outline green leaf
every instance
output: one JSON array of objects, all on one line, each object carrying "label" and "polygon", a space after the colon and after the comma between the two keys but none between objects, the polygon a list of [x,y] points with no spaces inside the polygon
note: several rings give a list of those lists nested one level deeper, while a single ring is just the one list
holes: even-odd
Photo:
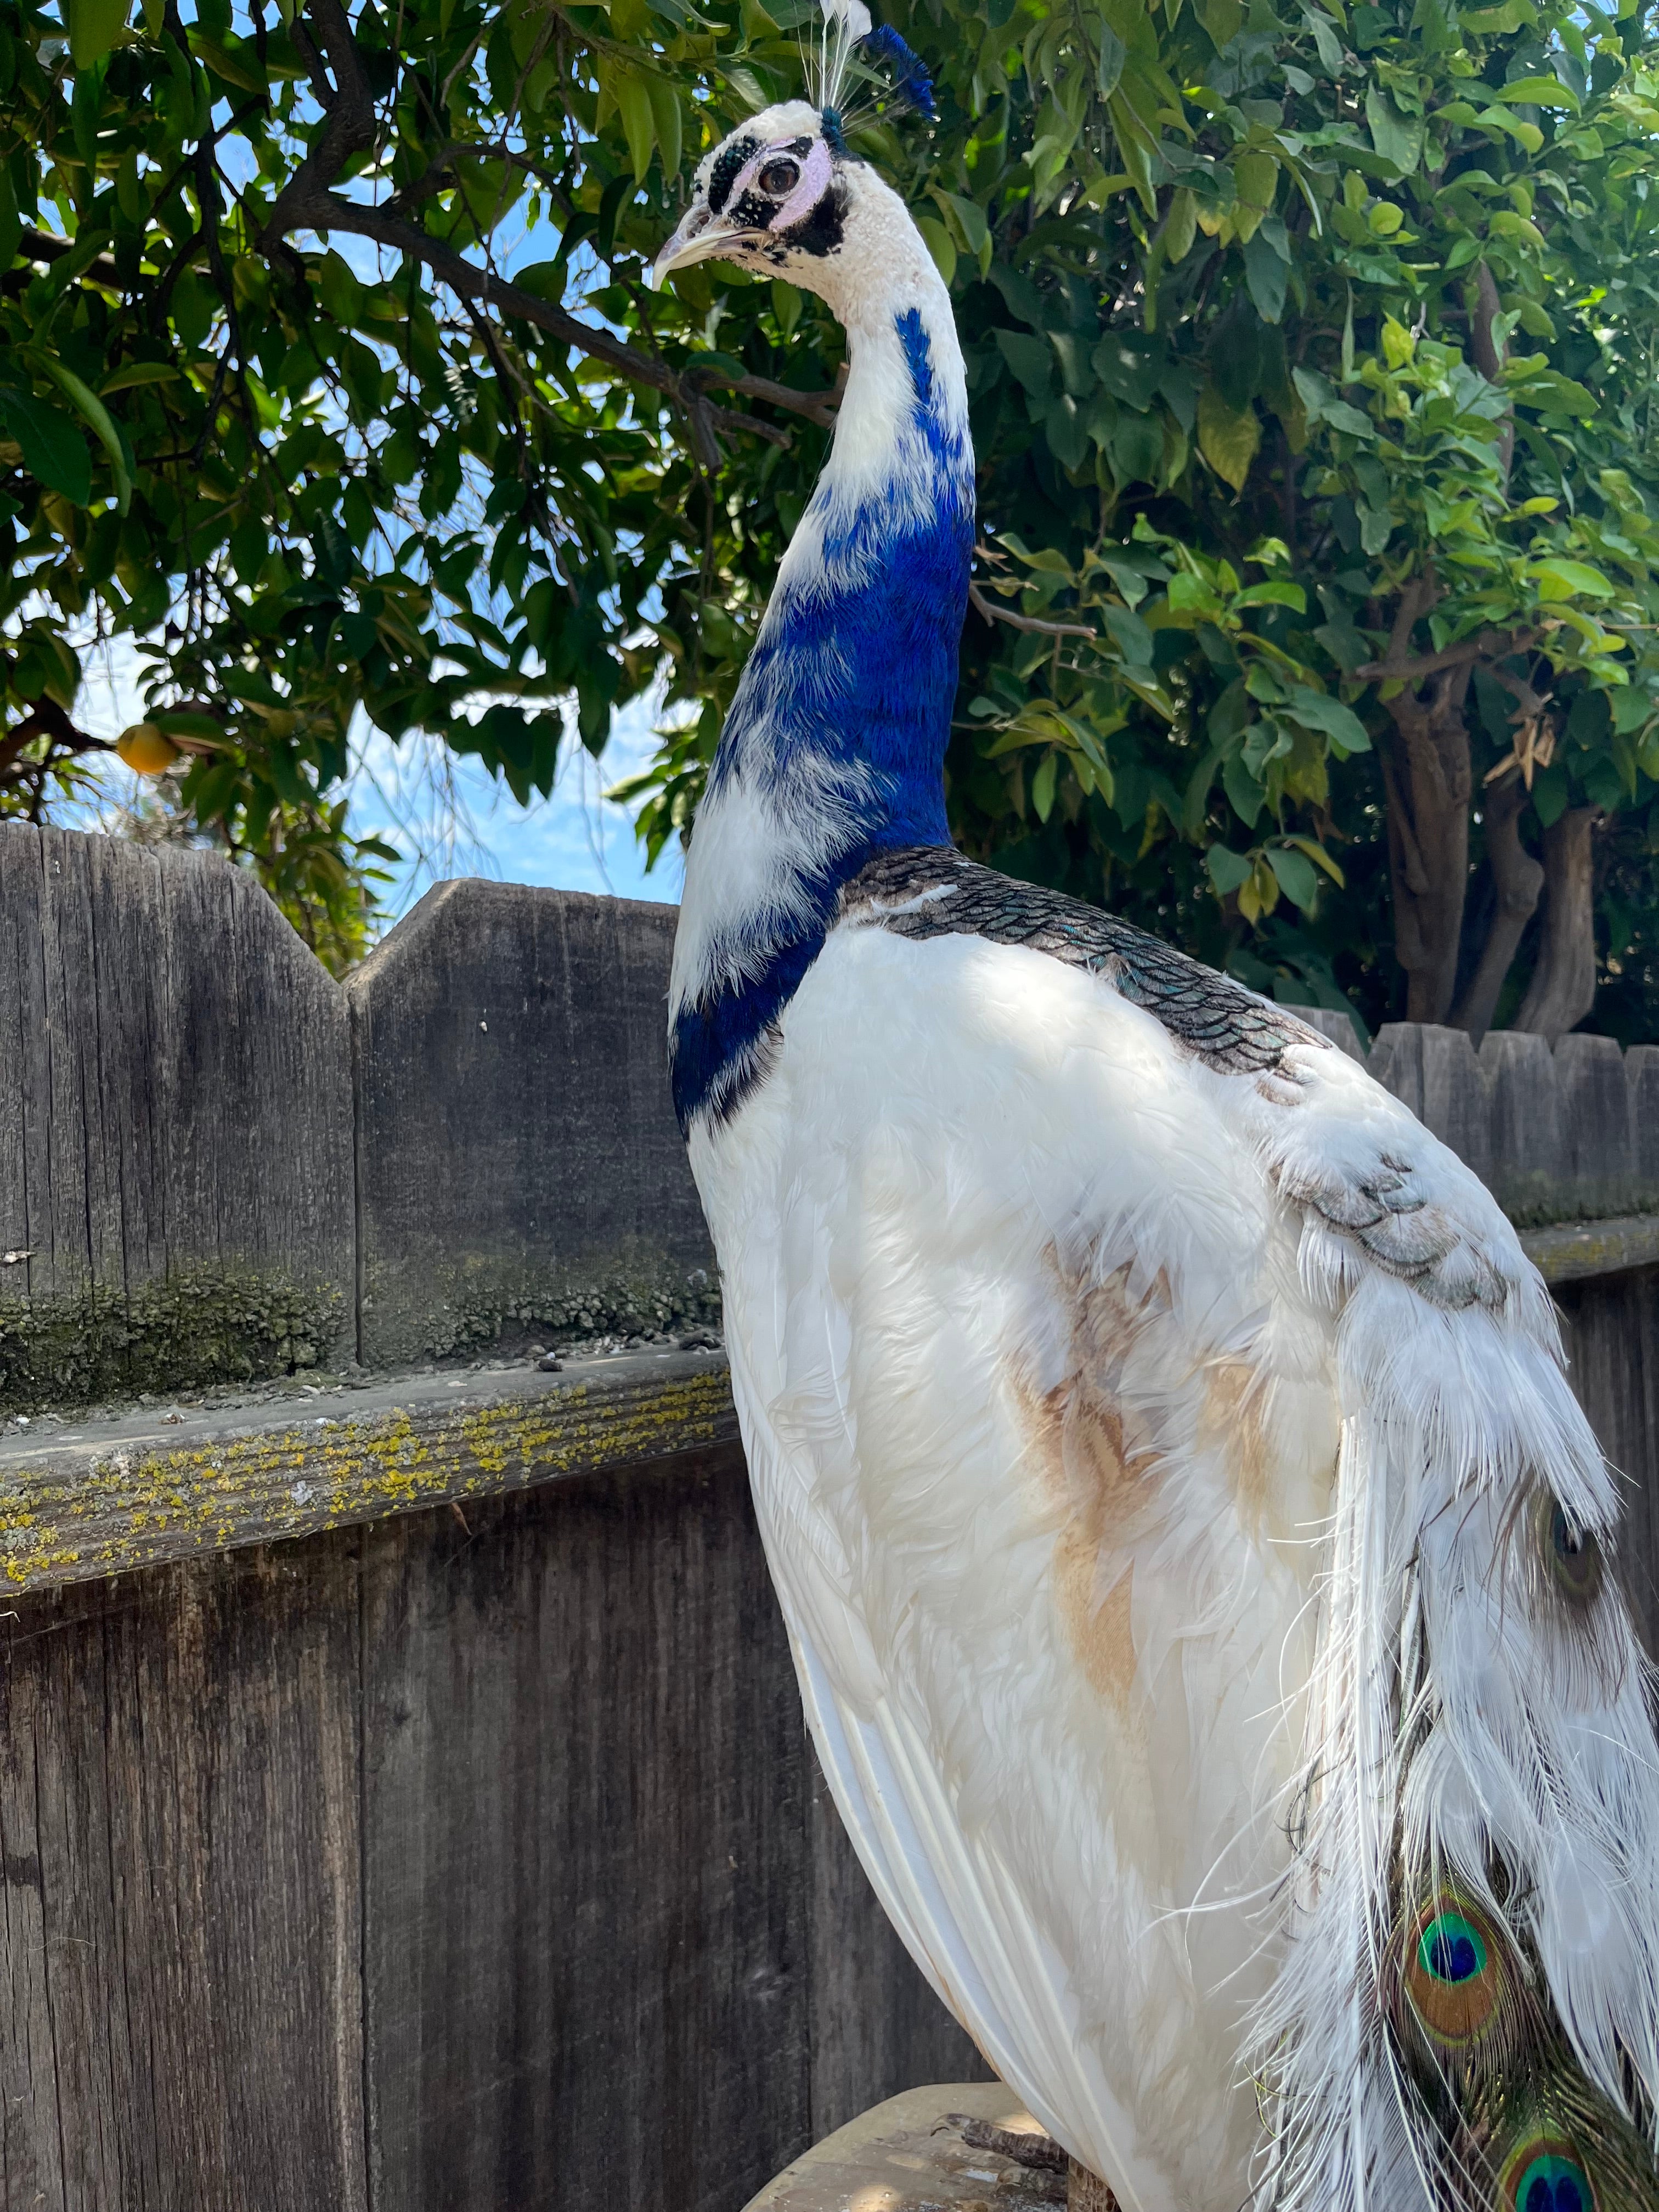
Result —
[{"label": "green leaf", "polygon": [[943,281],[948,289],[954,280],[957,262],[957,248],[945,226],[935,216],[916,213],[913,219]]},{"label": "green leaf", "polygon": [[629,149],[635,184],[642,185],[649,171],[655,128],[650,95],[643,79],[631,72],[619,72],[611,80],[610,88],[621,119]]},{"label": "green leaf", "polygon": [[1302,726],[1324,732],[1346,756],[1370,750],[1370,738],[1364,725],[1352,709],[1335,698],[1304,685],[1291,685],[1287,701],[1291,713]]},{"label": "green leaf", "polygon": [[997,346],[1021,385],[1034,398],[1047,395],[1055,357],[1045,339],[1000,328],[994,332]]},{"label": "green leaf", "polygon": [[1415,171],[1421,157],[1424,129],[1421,120],[1403,116],[1381,86],[1374,82],[1368,88],[1365,97],[1365,114],[1373,144],[1378,155],[1403,177]]},{"label": "green leaf", "polygon": [[1197,416],[1199,446],[1206,461],[1236,492],[1242,492],[1261,443],[1261,426],[1252,405],[1239,412],[1228,406],[1213,383],[1206,383],[1200,393]]},{"label": "green leaf", "polygon": [[125,33],[129,9],[129,0],[63,0],[63,11],[69,35],[71,58],[76,70],[89,69],[111,52]]},{"label": "green leaf", "polygon": [[1516,404],[1548,413],[1561,414],[1587,421],[1594,418],[1598,410],[1595,397],[1584,386],[1553,370],[1534,371],[1515,380],[1512,386]]},{"label": "green leaf", "polygon": [[1098,48],[1097,73],[1097,88],[1102,100],[1109,100],[1118,86],[1127,56],[1127,46],[1111,27],[1103,20],[1097,26]]},{"label": "green leaf", "polygon": [[1237,890],[1252,872],[1253,861],[1221,845],[1212,845],[1206,850],[1205,861],[1206,870],[1218,895],[1224,897]]},{"label": "green leaf", "polygon": [[1292,372],[1292,382],[1307,410],[1310,422],[1324,422],[1338,431],[1374,442],[1376,429],[1369,417],[1348,403],[1337,398],[1327,380],[1316,372],[1297,366]]},{"label": "green leaf", "polygon": [[101,400],[84,383],[57,359],[30,353],[30,362],[58,385],[99,439],[109,459],[116,487],[118,512],[126,514],[132,494],[132,460],[126,441]]},{"label": "green leaf", "polygon": [[1304,913],[1311,912],[1316,902],[1319,886],[1318,876],[1311,862],[1303,853],[1286,845],[1268,846],[1266,857],[1285,896]]},{"label": "green leaf", "polygon": [[679,98],[672,85],[659,76],[653,76],[648,81],[647,90],[654,135],[661,153],[663,173],[668,178],[677,177],[681,165],[683,117]]},{"label": "green leaf", "polygon": [[342,328],[352,328],[362,315],[364,298],[363,287],[348,261],[336,250],[331,249],[324,257],[319,268],[319,293],[325,313]]},{"label": "green leaf", "polygon": [[1317,841],[1300,835],[1291,835],[1284,841],[1288,845],[1292,846],[1303,853],[1322,870],[1339,889],[1346,887],[1346,878],[1342,869]]},{"label": "green leaf", "polygon": [[1173,194],[1164,230],[1164,240],[1168,261],[1173,265],[1181,263],[1191,249],[1196,235],[1197,198],[1190,188],[1182,187]]},{"label": "green leaf", "polygon": [[1059,756],[1051,750],[1040,763],[1032,779],[1031,788],[1032,805],[1041,822],[1047,823],[1052,811],[1056,788]]},{"label": "green leaf", "polygon": [[1262,605],[1278,605],[1290,607],[1299,613],[1306,612],[1306,595],[1301,586],[1283,580],[1272,580],[1245,587],[1234,597],[1232,603],[1235,609]]},{"label": "green leaf", "polygon": [[7,429],[21,448],[24,468],[40,483],[84,508],[90,501],[92,469],[84,439],[73,420],[32,394],[14,389],[0,389],[0,408]]},{"label": "green leaf", "polygon": [[1252,301],[1264,322],[1275,325],[1283,313],[1289,273],[1289,256],[1269,234],[1271,230],[1283,234],[1284,225],[1271,219],[1262,223],[1243,246],[1247,286]]},{"label": "green leaf", "polygon": [[1576,95],[1554,75],[1529,76],[1510,82],[1495,94],[1496,99],[1506,104],[1528,104],[1552,107],[1570,107],[1577,112],[1580,104]]},{"label": "green leaf", "polygon": [[1254,826],[1266,802],[1266,793],[1241,755],[1236,754],[1224,761],[1222,770],[1223,787],[1233,811],[1248,827]]},{"label": "green leaf", "polygon": [[1587,564],[1560,556],[1553,556],[1528,563],[1524,574],[1536,585],[1542,599],[1563,600],[1579,596],[1602,599],[1614,597],[1615,587],[1599,570]]}]

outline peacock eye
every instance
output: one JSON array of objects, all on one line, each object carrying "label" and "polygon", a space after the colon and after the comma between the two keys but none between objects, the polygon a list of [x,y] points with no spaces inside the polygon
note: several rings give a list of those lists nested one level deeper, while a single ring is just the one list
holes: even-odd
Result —
[{"label": "peacock eye", "polygon": [[1589,1604],[1599,1590],[1602,1572],[1602,1554],[1594,1533],[1574,1526],[1559,1501],[1547,1494],[1540,1504],[1541,1547],[1550,1571],[1563,1593],[1579,1605]]},{"label": "peacock eye", "polygon": [[758,181],[761,190],[771,197],[781,198],[788,194],[799,182],[800,173],[799,165],[791,158],[781,157],[767,163],[759,173]]}]

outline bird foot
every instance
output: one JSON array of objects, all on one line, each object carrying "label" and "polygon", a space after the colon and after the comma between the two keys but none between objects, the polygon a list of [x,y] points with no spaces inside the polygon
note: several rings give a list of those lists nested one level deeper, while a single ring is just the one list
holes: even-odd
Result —
[{"label": "bird foot", "polygon": [[970,2148],[990,2151],[1025,2167],[1066,2176],[1065,2203],[1068,2212],[1120,2212],[1119,2203],[1109,2186],[1070,2157],[1060,2144],[1031,2123],[1022,2128],[1009,2127],[965,2114],[953,2113],[946,2117]]}]

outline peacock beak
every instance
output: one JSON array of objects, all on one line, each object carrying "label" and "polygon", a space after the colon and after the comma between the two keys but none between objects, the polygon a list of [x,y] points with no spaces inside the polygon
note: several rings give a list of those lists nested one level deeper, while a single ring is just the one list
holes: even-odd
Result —
[{"label": "peacock beak", "polygon": [[691,207],[657,257],[652,270],[653,286],[659,289],[670,270],[717,255],[738,234],[737,228],[714,216],[707,204],[700,202]]}]

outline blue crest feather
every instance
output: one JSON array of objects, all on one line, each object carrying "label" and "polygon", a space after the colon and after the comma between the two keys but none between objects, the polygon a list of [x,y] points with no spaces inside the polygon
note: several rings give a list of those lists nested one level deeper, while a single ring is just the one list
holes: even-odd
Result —
[{"label": "blue crest feather", "polygon": [[929,73],[925,64],[897,32],[885,24],[873,27],[859,44],[861,55],[866,59],[890,66],[894,72],[896,92],[907,106],[930,121],[936,121],[938,111]]}]

